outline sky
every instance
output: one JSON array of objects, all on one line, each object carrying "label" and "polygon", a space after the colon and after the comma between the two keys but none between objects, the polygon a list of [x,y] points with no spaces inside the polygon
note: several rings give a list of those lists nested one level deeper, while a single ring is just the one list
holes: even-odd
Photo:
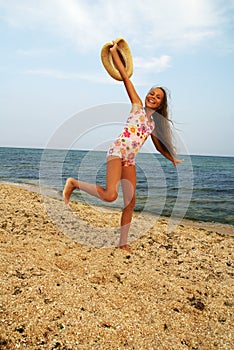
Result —
[{"label": "sky", "polygon": [[1,120],[0,137],[0,147],[16,147],[47,148],[53,138],[67,140],[61,143],[71,149],[75,145],[79,148],[93,149],[108,143],[126,119],[130,104],[122,82],[116,81],[108,75],[103,66],[100,57],[101,49],[104,44],[120,37],[125,38],[131,50],[134,69],[132,80],[142,100],[153,85],[165,86],[170,92],[170,116],[174,123],[180,153],[207,155],[234,156],[233,134],[234,130],[234,0],[228,0],[95,0],[0,0],[0,72],[1,76],[0,91]]}]

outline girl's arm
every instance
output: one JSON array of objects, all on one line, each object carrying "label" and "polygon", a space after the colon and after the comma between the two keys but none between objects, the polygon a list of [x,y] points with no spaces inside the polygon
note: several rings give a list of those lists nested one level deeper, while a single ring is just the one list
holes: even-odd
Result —
[{"label": "girl's arm", "polygon": [[118,51],[118,47],[117,43],[114,43],[113,47],[110,48],[110,50],[114,63],[120,74],[124,83],[125,87],[129,97],[132,104],[137,104],[141,106],[143,105],[142,102],[135,89],[134,86],[128,76],[125,68],[119,56]]},{"label": "girl's arm", "polygon": [[151,134],[151,138],[156,149],[166,158],[172,162],[175,167],[177,166],[177,164],[181,163],[184,161],[172,157],[172,155],[165,149],[164,149],[159,141],[159,139],[153,134]]}]

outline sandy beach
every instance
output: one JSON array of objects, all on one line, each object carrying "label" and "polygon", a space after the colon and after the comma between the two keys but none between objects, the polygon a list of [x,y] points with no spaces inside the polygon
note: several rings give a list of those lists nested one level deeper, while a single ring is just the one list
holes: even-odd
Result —
[{"label": "sandy beach", "polygon": [[[95,244],[84,243],[79,238],[84,234],[104,239],[105,231],[113,233],[120,217],[120,212],[105,208],[102,213],[87,205],[79,203],[71,203],[70,208],[73,213],[68,232],[61,229],[55,222],[42,195],[13,185],[0,184],[0,226],[1,258],[0,269],[1,273],[0,304],[0,349],[103,349],[212,350],[233,349],[234,339],[234,246],[233,227],[206,223],[195,223],[184,221],[175,226],[173,230],[168,230],[167,218],[159,218],[147,229],[138,225],[138,236],[130,243],[133,250],[131,254],[116,248],[114,243],[102,248]],[[63,217],[61,200],[48,198],[50,206],[59,218]],[[77,216],[79,225],[74,222]]]}]

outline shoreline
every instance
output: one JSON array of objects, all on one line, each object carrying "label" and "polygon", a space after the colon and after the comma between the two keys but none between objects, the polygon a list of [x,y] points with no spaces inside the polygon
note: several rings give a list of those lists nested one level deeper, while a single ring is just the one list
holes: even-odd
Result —
[{"label": "shoreline", "polygon": [[[159,216],[159,219],[171,222],[171,223],[175,222],[175,225],[187,225],[202,229],[209,231],[213,231],[221,234],[225,234],[229,235],[234,236],[234,225],[223,223],[211,221],[205,221],[187,218],[176,218],[178,217],[173,218],[165,216],[159,215],[150,212],[146,212],[148,216],[157,217]],[[50,188],[44,189],[44,194],[41,193],[41,189],[39,185],[23,183],[5,182],[0,182],[0,186],[6,184],[6,185],[19,187],[28,191],[31,192],[37,193],[44,196],[48,196],[62,201],[62,195],[59,194],[57,190],[51,189]],[[119,208],[111,207],[107,207],[100,205],[96,207],[101,209],[113,211],[118,211],[122,210]],[[139,213],[138,211],[133,211],[137,216]],[[78,201],[70,201],[76,203]]]}]

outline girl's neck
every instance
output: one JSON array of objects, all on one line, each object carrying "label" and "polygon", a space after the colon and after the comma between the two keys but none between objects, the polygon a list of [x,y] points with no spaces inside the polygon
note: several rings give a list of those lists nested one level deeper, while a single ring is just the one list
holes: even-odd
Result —
[{"label": "girl's neck", "polygon": [[155,111],[155,110],[148,107],[144,107],[146,114],[146,116],[150,119],[152,115]]}]

